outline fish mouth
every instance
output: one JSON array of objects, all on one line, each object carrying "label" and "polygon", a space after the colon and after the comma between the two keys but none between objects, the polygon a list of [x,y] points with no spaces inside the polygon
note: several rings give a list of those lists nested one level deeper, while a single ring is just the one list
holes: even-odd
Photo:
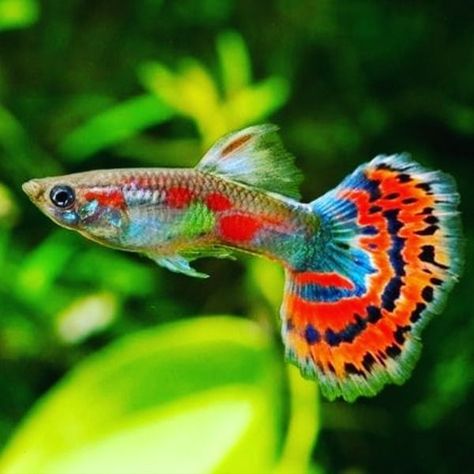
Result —
[{"label": "fish mouth", "polygon": [[43,191],[43,187],[41,185],[38,181],[33,179],[33,180],[28,181],[23,184],[22,187],[23,190],[32,201],[37,201],[41,195]]}]

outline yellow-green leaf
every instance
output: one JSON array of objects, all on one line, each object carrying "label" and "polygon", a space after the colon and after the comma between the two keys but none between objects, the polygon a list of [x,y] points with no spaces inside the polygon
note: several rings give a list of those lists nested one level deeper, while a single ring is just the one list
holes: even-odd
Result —
[{"label": "yellow-green leaf", "polygon": [[211,317],[164,325],[156,329],[124,338],[80,364],[36,406],[8,445],[0,462],[0,472],[7,474],[31,472],[39,473],[120,472],[191,472],[228,471],[230,465],[239,472],[265,472],[276,459],[281,408],[281,375],[278,369],[278,358],[269,339],[255,323],[231,317]]}]

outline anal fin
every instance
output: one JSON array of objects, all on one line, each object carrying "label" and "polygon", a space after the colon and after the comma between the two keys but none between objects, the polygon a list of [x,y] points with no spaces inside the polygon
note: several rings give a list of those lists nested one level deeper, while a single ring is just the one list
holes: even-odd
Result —
[{"label": "anal fin", "polygon": [[147,256],[153,260],[159,265],[167,269],[176,273],[182,273],[186,275],[198,278],[207,278],[210,276],[204,273],[199,272],[190,266],[189,260],[184,257],[180,255],[172,255],[168,256],[148,254]]},{"label": "anal fin", "polygon": [[191,267],[190,262],[199,258],[208,257],[234,259],[234,257],[230,249],[224,247],[214,246],[203,248],[198,248],[186,251],[181,254],[168,255],[152,254],[147,254],[147,256],[153,260],[159,265],[171,271],[178,273],[182,273],[186,275],[198,278],[208,278],[209,275],[198,271]]}]

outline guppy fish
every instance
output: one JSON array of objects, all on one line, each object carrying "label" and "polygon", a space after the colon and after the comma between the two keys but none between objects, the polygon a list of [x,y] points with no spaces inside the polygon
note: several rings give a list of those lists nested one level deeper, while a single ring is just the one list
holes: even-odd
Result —
[{"label": "guppy fish", "polygon": [[281,311],[282,333],[287,359],[297,365],[305,377],[317,379],[325,396],[331,399],[341,396],[348,401],[376,394],[387,383],[401,384],[409,377],[420,351],[420,332],[433,313],[439,312],[460,271],[461,262],[460,249],[461,232],[457,206],[459,200],[454,181],[440,171],[428,171],[405,155],[380,156],[360,166],[334,189],[310,203],[299,203],[298,185],[302,177],[294,165],[292,156],[284,150],[273,125],[261,125],[248,128],[226,136],[217,142],[194,169],[122,169],[93,171],[28,181],[22,187],[34,204],[56,223],[108,247],[145,254],[169,270],[197,277],[207,276],[190,267],[190,261],[203,256],[229,257],[235,249],[262,255],[277,261],[285,268],[286,280]]}]

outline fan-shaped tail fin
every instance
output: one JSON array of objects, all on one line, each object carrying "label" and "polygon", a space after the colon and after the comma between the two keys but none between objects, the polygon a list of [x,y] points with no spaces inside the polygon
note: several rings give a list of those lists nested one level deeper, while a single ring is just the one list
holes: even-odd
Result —
[{"label": "fan-shaped tail fin", "polygon": [[330,399],[340,396],[351,401],[362,395],[375,395],[387,382],[402,384],[409,376],[420,351],[420,332],[432,313],[439,312],[447,294],[458,277],[462,260],[460,253],[460,223],[456,207],[459,200],[454,181],[444,173],[428,171],[404,155],[378,157],[360,167],[337,187],[310,205],[323,223],[315,240],[315,252],[306,272],[287,270],[285,295],[282,307],[282,332],[288,358],[300,367],[305,376],[318,378],[323,393]]}]

